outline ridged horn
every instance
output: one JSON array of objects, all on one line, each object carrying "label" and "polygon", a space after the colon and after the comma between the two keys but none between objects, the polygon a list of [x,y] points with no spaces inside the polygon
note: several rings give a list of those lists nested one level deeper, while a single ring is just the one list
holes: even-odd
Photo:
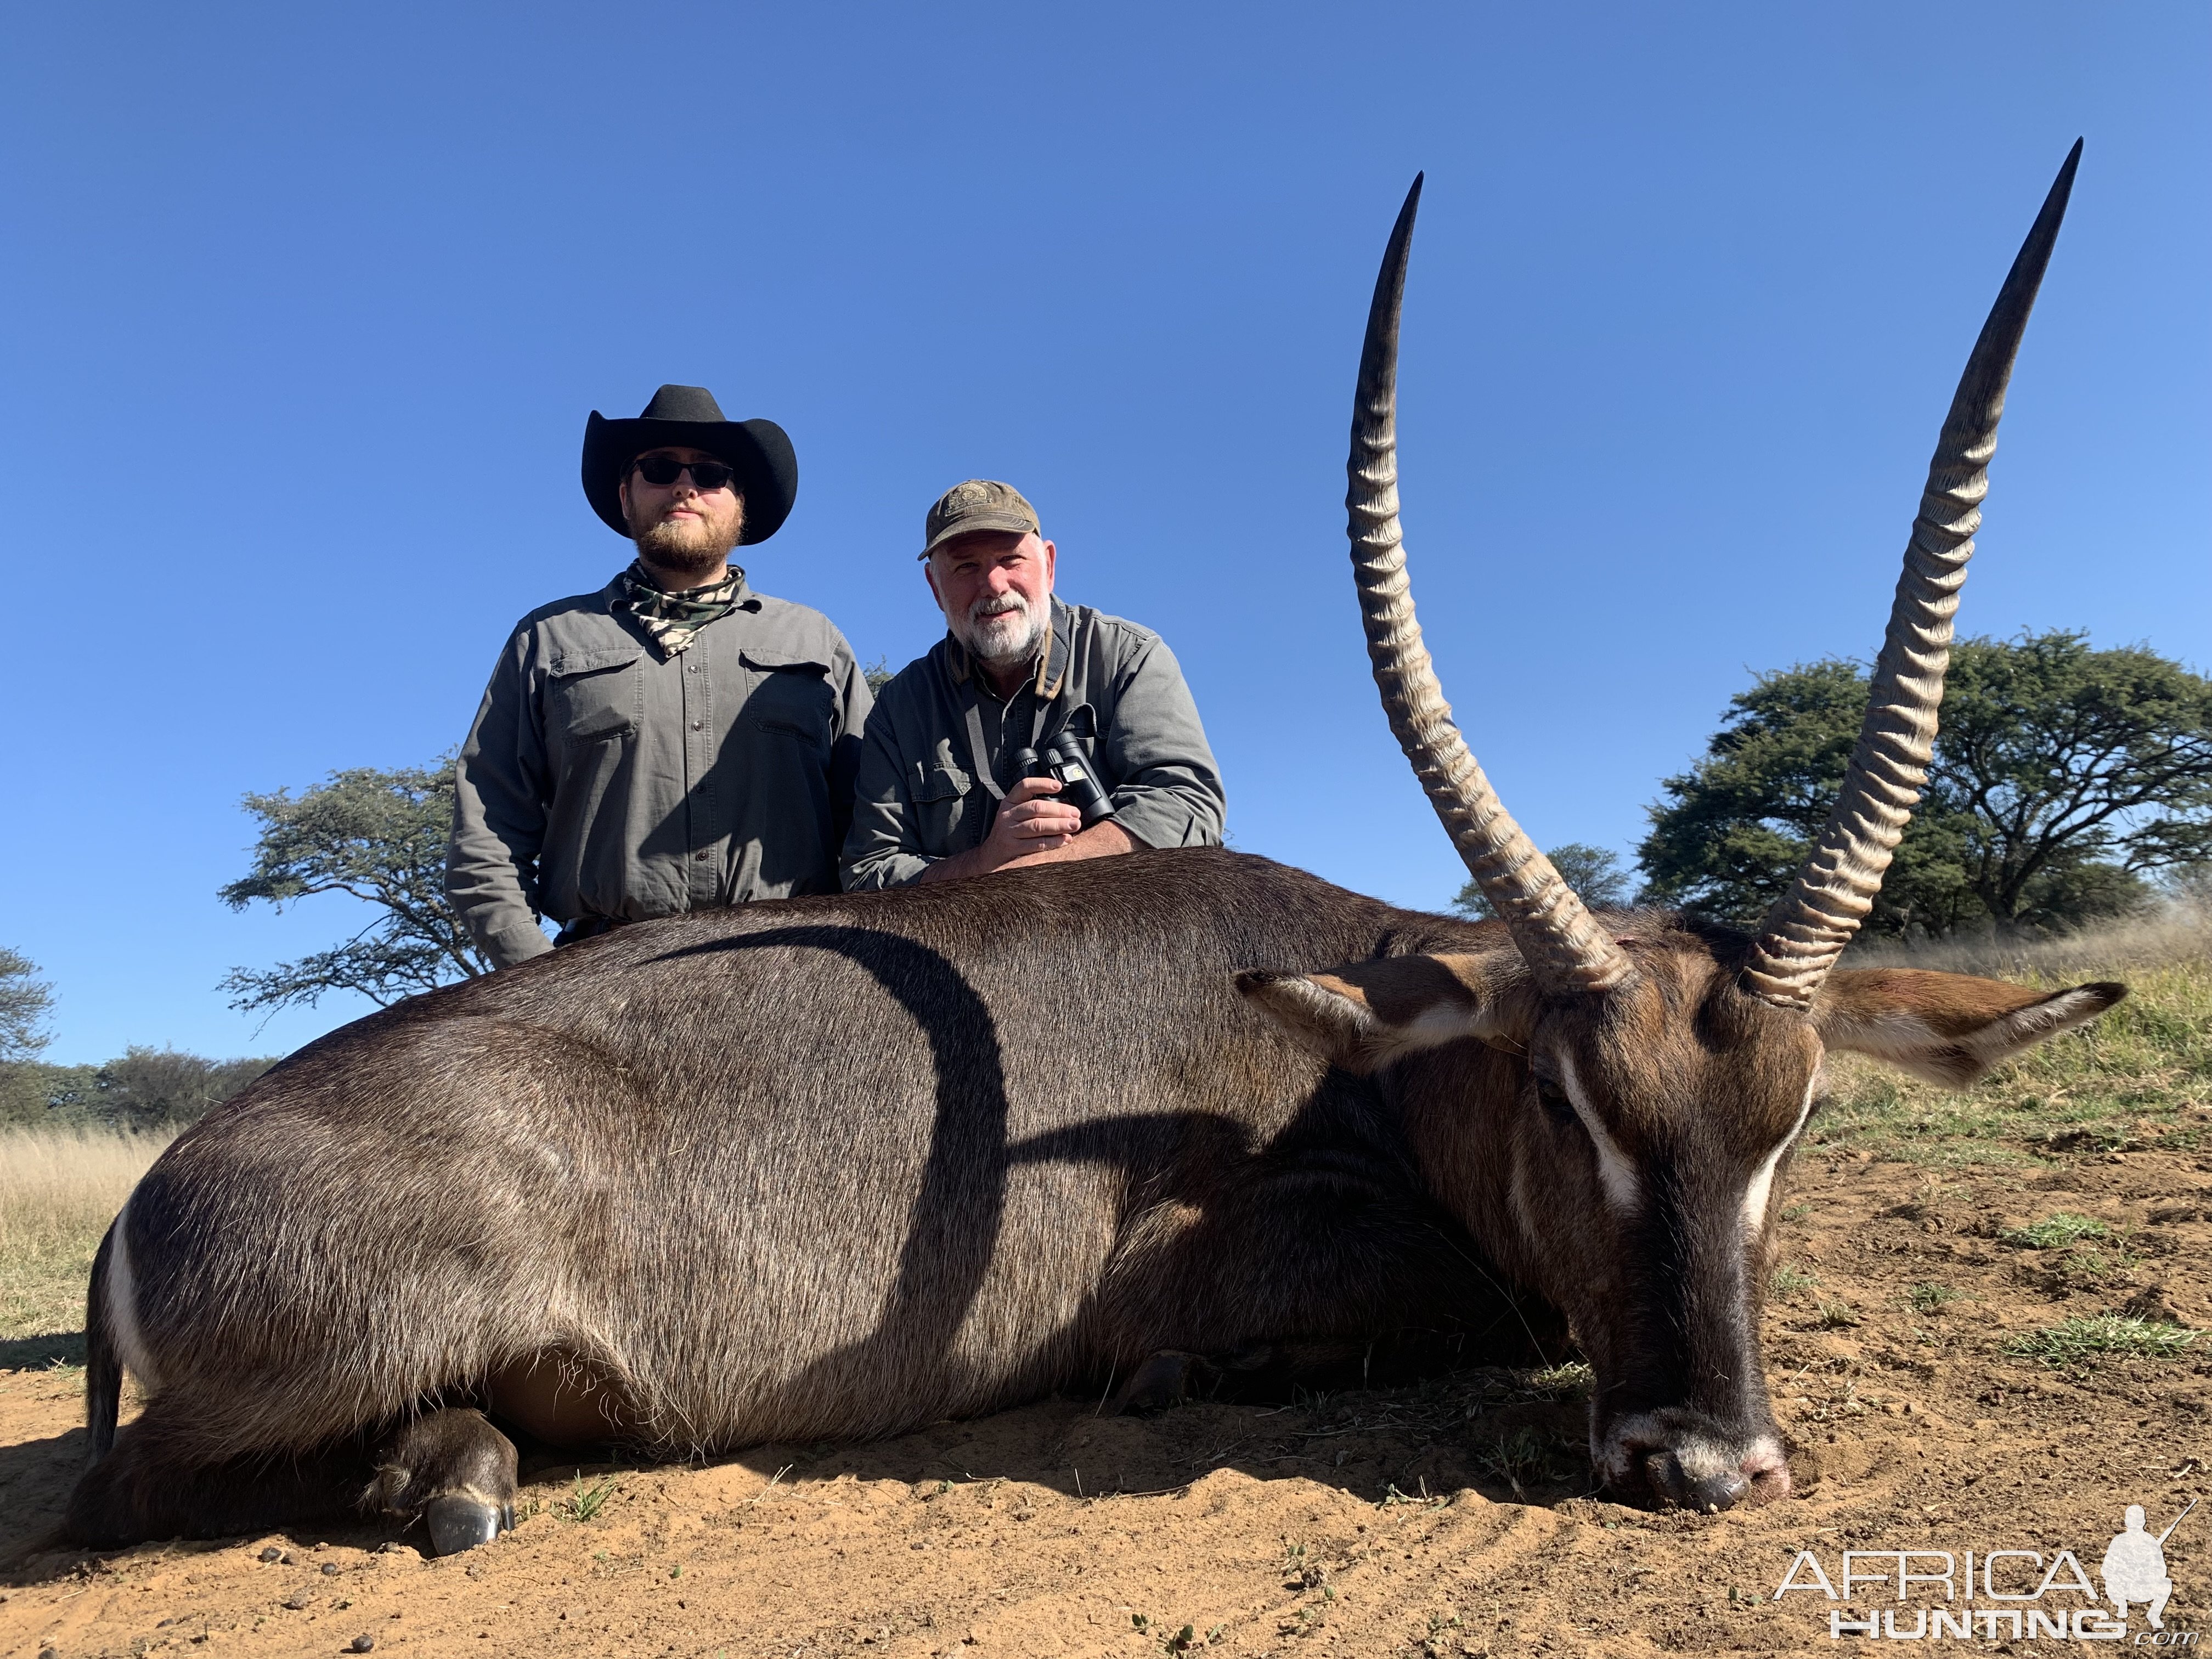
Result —
[{"label": "ridged horn", "polygon": [[1779,1006],[1804,1010],[1869,911],[1923,786],[1936,735],[1956,608],[1987,488],[1987,475],[2014,362],[2066,208],[2082,149],[2078,139],[2061,169],[1976,342],[1939,438],[1908,546],[1863,727],[1832,815],[1788,893],[1771,908],[1743,979],[1753,994]]},{"label": "ridged horn", "polygon": [[1349,538],[1369,653],[1389,723],[1468,868],[1506,924],[1522,955],[1547,991],[1601,991],[1620,982],[1632,970],[1627,958],[1504,807],[1454,723],[1417,621],[1407,578],[1399,514],[1395,430],[1397,349],[1407,262],[1423,180],[1417,175],[1392,232],[1374,292],[1359,370],[1348,464]]}]

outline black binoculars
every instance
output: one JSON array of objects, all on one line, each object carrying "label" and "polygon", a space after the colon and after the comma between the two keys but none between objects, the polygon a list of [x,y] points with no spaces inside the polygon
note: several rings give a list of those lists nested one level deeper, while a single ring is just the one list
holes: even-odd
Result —
[{"label": "black binoculars", "polygon": [[1030,747],[1018,750],[1012,758],[1022,777],[1051,777],[1060,784],[1059,799],[1079,810],[1085,829],[1115,816],[1114,808],[1074,733],[1065,729],[1046,742],[1042,755]]}]

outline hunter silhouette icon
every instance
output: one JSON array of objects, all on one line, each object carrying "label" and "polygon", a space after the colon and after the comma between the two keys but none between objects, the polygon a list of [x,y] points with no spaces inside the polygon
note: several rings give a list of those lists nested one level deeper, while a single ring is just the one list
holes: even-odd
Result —
[{"label": "hunter silhouette icon", "polygon": [[2114,1605],[2122,1621],[2126,1620],[2130,1602],[2145,1602],[2148,1621],[2153,1630],[2163,1630],[2162,1613],[2174,1587],[2167,1576],[2162,1544],[2195,1504],[2193,1498],[2164,1532],[2154,1538],[2144,1530],[2146,1513],[2142,1505],[2129,1505],[2124,1515],[2124,1530],[2111,1539],[2100,1568],[2107,1597]]}]

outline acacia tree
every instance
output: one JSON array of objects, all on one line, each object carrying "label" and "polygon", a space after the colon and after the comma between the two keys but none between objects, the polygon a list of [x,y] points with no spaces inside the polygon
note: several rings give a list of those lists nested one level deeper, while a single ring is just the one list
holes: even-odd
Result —
[{"label": "acacia tree", "polygon": [[[2064,926],[2131,908],[2148,894],[2147,874],[2184,872],[2212,861],[2212,682],[2142,647],[2095,651],[2081,633],[2058,631],[2005,641],[1969,639],[1954,646],[1929,782],[1867,925],[1875,932]],[[1865,709],[1869,679],[1856,664],[1830,659],[1765,675],[1731,702],[1728,720],[1692,772],[1664,781],[1668,798],[1649,810],[1653,829],[1638,850],[1648,902],[1676,903],[1748,925],[1786,888],[1834,801]]]},{"label": "acacia tree", "polygon": [[31,1060],[45,1049],[50,1039],[43,1023],[53,1006],[52,987],[37,977],[39,969],[29,958],[13,950],[0,946],[0,1064]]},{"label": "acacia tree", "polygon": [[42,1086],[47,1068],[36,1061],[51,1040],[44,1023],[54,1003],[51,987],[38,977],[39,969],[28,957],[11,949],[0,946],[0,1124],[39,1121],[46,1115],[46,1103]]},{"label": "acacia tree", "polygon": [[340,945],[263,970],[234,968],[221,984],[239,1010],[314,1004],[328,991],[356,991],[384,1006],[437,986],[490,971],[492,966],[445,898],[444,874],[453,799],[453,767],[450,757],[430,768],[343,769],[295,797],[285,790],[246,795],[243,804],[262,826],[249,875],[220,890],[219,897],[235,910],[261,900],[281,910],[299,899],[323,893],[343,893],[370,904],[377,913],[360,932]]}]

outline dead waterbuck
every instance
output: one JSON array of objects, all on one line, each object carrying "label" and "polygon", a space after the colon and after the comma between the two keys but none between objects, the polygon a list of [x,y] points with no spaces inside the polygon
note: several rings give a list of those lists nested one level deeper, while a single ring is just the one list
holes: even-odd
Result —
[{"label": "dead waterbuck", "polygon": [[[1397,909],[1262,860],[1222,852],[1152,852],[887,893],[794,900],[645,924],[386,1010],[313,1042],[175,1142],[137,1189],[102,1247],[89,1292],[88,1395],[94,1453],[66,1523],[83,1543],[245,1532],[354,1505],[427,1524],[441,1552],[489,1540],[507,1522],[517,1464],[501,1422],[558,1444],[617,1439],[669,1455],[764,1441],[877,1436],[1112,1375],[1156,1395],[1190,1355],[1294,1355],[1417,1327],[1484,1333],[1512,1284],[1562,1313],[1595,1370],[1592,1455],[1621,1495],[1710,1510],[1789,1491],[1755,1336],[1770,1218],[1830,1050],[1856,1051],[1954,1085],[2111,1006],[2123,988],[2096,984],[2047,995],[1961,975],[1836,969],[1917,799],[2004,386],[2074,174],[2069,157],[1975,348],[1937,449],[1858,749],[1828,830],[1755,937],[1663,913],[1589,914],[1503,810],[1450,720],[1413,618],[1397,528],[1394,424],[1396,331],[1415,200],[1390,238],[1360,368],[1351,468],[1352,544],[1368,641],[1391,724],[1500,921],[1479,924]],[[121,1369],[150,1395],[144,1414],[117,1433]]]}]

